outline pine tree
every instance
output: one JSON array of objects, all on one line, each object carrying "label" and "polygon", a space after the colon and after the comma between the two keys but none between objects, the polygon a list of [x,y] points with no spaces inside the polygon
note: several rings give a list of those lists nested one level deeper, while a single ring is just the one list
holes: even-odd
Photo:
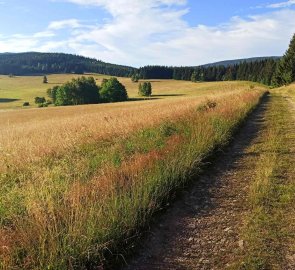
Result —
[{"label": "pine tree", "polygon": [[191,79],[192,82],[197,82],[197,73],[195,70],[192,74]]},{"label": "pine tree", "polygon": [[277,67],[276,74],[275,74],[273,82],[275,86],[287,85],[295,81],[295,33],[290,43],[289,48],[279,63]]}]

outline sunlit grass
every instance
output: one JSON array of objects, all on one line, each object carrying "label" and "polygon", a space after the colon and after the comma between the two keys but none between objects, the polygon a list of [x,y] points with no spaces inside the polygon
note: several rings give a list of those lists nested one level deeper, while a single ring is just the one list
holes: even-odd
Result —
[{"label": "sunlit grass", "polygon": [[[203,105],[208,97],[164,100],[134,104],[108,105],[104,107],[86,106],[65,108],[65,116],[62,115],[63,108],[49,108],[38,114],[39,110],[29,110],[28,114],[33,114],[32,121],[28,120],[26,126],[18,119],[27,116],[20,115],[4,125],[13,137],[11,147],[17,153],[8,161],[8,155],[0,181],[0,260],[2,268],[39,269],[84,269],[98,266],[107,263],[111,250],[115,255],[123,252],[122,248],[127,246],[126,240],[133,236],[139,228],[147,224],[153,214],[176,188],[182,187],[189,180],[191,175],[199,170],[203,159],[230,140],[232,133],[258,103],[263,91],[246,89],[232,94],[221,95],[210,98],[217,106],[205,109]],[[35,144],[43,146],[37,154],[33,150]],[[65,140],[69,140],[67,147],[63,148],[58,145]],[[40,158],[25,159],[26,154]],[[106,116],[102,109],[111,108]],[[3,148],[9,142],[1,139]],[[27,166],[20,166],[22,158]],[[21,140],[24,135],[31,140]],[[52,112],[53,120],[49,117]],[[74,114],[67,113],[67,109]]]},{"label": "sunlit grass", "polygon": [[[43,84],[43,76],[18,76],[10,78],[10,76],[0,75],[0,110],[22,108],[23,102],[29,102],[32,108],[37,106],[33,103],[36,96],[47,97],[46,90],[56,85],[60,85],[82,75],[68,74],[57,74],[55,75],[47,75],[49,84]],[[181,96],[197,96],[202,95],[206,92],[211,91],[212,94],[217,94],[224,91],[235,90],[241,90],[242,88],[249,87],[250,83],[248,82],[223,82],[201,83],[195,83],[183,81],[167,80],[151,80],[153,88],[153,92],[154,98],[173,98]],[[128,92],[130,98],[139,98],[138,93],[138,83],[133,83],[130,78],[119,78],[120,82],[124,84]],[[99,86],[104,78],[109,78],[109,76],[96,74],[85,74],[85,76],[94,76]],[[254,82],[250,84],[257,85]]]}]

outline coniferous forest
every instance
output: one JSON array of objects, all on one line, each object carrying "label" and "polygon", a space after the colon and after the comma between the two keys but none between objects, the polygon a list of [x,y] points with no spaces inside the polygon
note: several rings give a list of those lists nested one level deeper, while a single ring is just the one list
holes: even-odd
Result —
[{"label": "coniferous forest", "polygon": [[112,64],[107,63],[94,59],[76,55],[60,53],[42,53],[31,52],[27,53],[8,53],[0,54],[0,74],[9,75],[7,74],[18,75],[34,75],[43,74],[66,73],[71,73],[82,74],[88,72],[97,73],[114,76],[127,77],[131,76],[134,72],[135,69],[131,67]]}]

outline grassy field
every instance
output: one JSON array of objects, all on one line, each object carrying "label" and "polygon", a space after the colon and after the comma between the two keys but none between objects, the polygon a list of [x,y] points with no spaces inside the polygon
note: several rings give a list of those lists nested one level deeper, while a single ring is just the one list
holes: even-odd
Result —
[{"label": "grassy field", "polygon": [[[34,100],[36,96],[46,97],[46,90],[56,85],[60,85],[72,79],[82,75],[64,74],[57,75],[48,75],[48,84],[43,84],[43,76],[36,76],[14,77],[10,78],[9,76],[0,75],[0,110],[2,109],[21,108],[24,102],[29,102],[31,106],[35,107]],[[215,93],[219,93],[220,91],[232,89],[234,85],[236,90],[249,85],[249,82],[230,82],[196,83],[182,81],[166,80],[152,80],[154,98],[158,98],[160,99],[174,97],[193,95],[196,96],[202,95],[208,91]],[[138,83],[132,83],[130,78],[120,78],[119,80],[124,84],[128,92],[129,98],[138,98]],[[109,78],[108,76],[95,74],[85,74],[85,76],[93,76],[97,80],[97,84],[101,84],[102,78]]]},{"label": "grassy field", "polygon": [[[237,126],[257,104],[264,91],[263,87],[250,88],[250,83],[239,82],[192,84],[188,82],[158,81],[159,95],[164,95],[165,99],[85,106],[4,111],[0,113],[0,149],[2,156],[0,170],[0,269],[84,269],[107,264],[111,255],[120,253],[131,244],[127,239],[131,239],[141,227],[146,225],[152,216],[169,197],[174,190],[182,186],[190,179],[190,175],[200,169],[202,162],[213,150],[227,143]],[[135,92],[137,87],[130,83]]]}]

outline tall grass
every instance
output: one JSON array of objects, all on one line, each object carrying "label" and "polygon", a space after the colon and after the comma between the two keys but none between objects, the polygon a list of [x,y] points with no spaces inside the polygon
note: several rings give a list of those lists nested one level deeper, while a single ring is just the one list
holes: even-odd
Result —
[{"label": "tall grass", "polygon": [[77,145],[66,152],[57,153],[37,161],[29,163],[27,167],[16,168],[12,167],[2,174],[0,180],[0,192],[1,196],[0,209],[0,265],[2,269],[81,269],[96,268],[107,264],[110,252],[114,254],[121,254],[128,241],[141,228],[147,224],[151,217],[169,197],[174,190],[186,184],[191,175],[201,168],[203,160],[217,148],[221,147],[229,141],[235,129],[258,103],[263,92],[250,90],[214,100],[217,106],[196,106],[174,117],[147,128],[136,130],[126,136],[88,142],[83,145]]}]

